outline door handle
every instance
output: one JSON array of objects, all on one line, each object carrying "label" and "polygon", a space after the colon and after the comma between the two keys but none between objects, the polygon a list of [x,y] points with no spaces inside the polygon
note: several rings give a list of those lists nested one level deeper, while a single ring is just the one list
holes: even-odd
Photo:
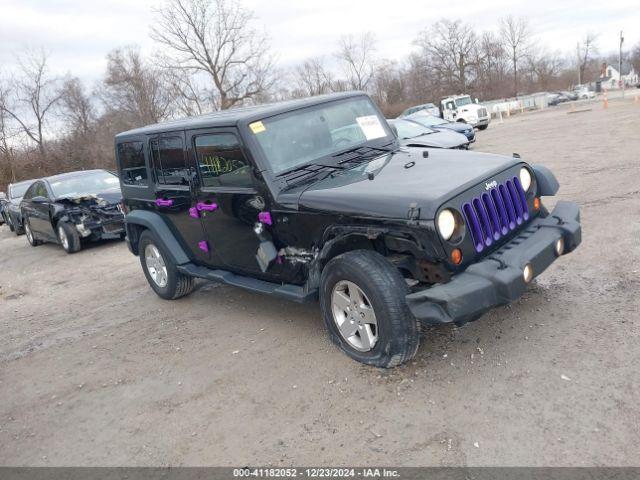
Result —
[{"label": "door handle", "polygon": [[155,202],[158,207],[169,207],[173,205],[173,200],[169,199],[168,200],[164,199],[156,199],[156,201]]},{"label": "door handle", "polygon": [[196,205],[196,209],[199,211],[213,211],[217,210],[218,206],[215,202],[210,204],[202,202],[198,202]]}]

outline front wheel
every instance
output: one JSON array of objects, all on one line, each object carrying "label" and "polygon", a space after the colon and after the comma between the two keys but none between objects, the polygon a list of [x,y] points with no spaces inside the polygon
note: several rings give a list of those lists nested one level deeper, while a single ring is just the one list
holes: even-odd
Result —
[{"label": "front wheel", "polygon": [[488,127],[488,125],[482,125],[477,127],[479,128],[477,129],[482,130],[486,130]]},{"label": "front wheel", "polygon": [[57,226],[57,234],[60,244],[67,253],[71,254],[76,252],[81,249],[81,243],[79,234],[76,228],[70,224],[66,222],[59,222]]},{"label": "front wheel", "polygon": [[194,278],[179,272],[169,256],[155,239],[152,233],[147,230],[141,234],[138,247],[142,269],[150,285],[157,295],[164,299],[171,300],[179,298],[189,294],[194,289]]},{"label": "front wheel", "polygon": [[408,292],[408,287],[400,272],[381,255],[376,252],[365,250],[357,250],[342,254],[332,259],[321,272],[320,301],[324,323],[333,342],[350,357],[360,362],[378,367],[390,368],[401,364],[415,356],[419,343],[419,331],[417,321],[411,314],[406,303],[405,297]]}]

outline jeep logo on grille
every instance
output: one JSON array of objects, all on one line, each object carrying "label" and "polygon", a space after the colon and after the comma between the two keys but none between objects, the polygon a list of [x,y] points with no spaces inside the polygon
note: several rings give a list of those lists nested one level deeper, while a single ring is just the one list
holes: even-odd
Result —
[{"label": "jeep logo on grille", "polygon": [[490,182],[486,182],[485,185],[485,189],[488,190],[492,189],[497,187],[497,181],[493,180],[495,181]]}]

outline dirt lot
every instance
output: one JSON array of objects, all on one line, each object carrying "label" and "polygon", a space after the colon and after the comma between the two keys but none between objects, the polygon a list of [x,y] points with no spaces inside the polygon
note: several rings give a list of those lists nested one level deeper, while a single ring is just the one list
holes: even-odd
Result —
[{"label": "dirt lot", "polygon": [[160,301],[147,285],[138,262],[121,242],[100,244],[70,257],[53,244],[31,249],[24,238],[11,235],[7,227],[0,227],[0,465],[336,465],[637,465],[640,452],[640,341],[640,157],[640,102],[611,100],[609,110],[592,103],[590,111],[568,114],[568,107],[515,116],[480,133],[476,150],[510,154],[518,151],[526,161],[544,163],[555,171],[562,185],[559,198],[576,200],[582,205],[583,245],[542,274],[520,301],[461,328],[433,328],[424,339],[414,362],[388,372],[356,364],[327,342],[316,305],[303,306],[205,282],[193,295],[175,302]]}]

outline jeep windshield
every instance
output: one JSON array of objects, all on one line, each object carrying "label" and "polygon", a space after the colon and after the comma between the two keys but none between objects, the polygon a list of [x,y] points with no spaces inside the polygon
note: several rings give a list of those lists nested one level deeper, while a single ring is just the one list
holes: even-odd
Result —
[{"label": "jeep windshield", "polygon": [[339,156],[344,152],[358,152],[383,151],[383,147],[394,141],[394,137],[387,124],[369,98],[363,96],[313,106],[281,114],[249,124],[250,129],[255,136],[273,172],[277,175],[283,175],[291,171],[297,171],[308,165],[324,166],[330,168],[342,168],[338,165],[343,159]]}]

